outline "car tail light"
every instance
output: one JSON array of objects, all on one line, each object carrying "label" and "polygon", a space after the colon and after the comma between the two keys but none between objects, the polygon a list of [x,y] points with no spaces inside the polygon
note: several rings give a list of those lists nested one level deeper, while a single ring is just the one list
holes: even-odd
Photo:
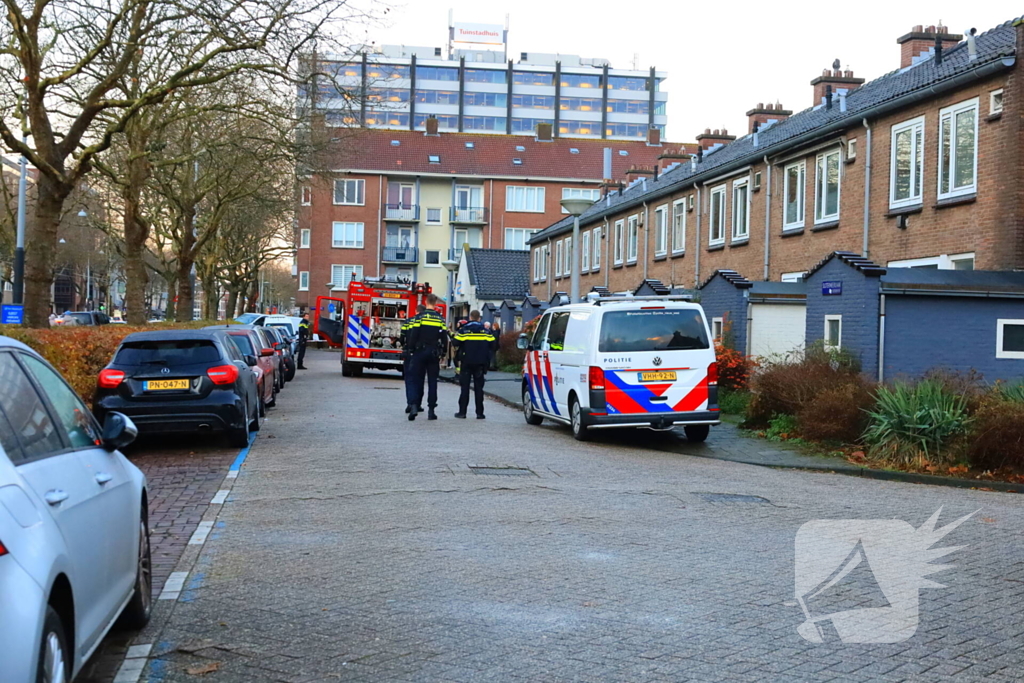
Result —
[{"label": "car tail light", "polygon": [[605,379],[603,369],[596,366],[591,366],[589,369],[589,388],[592,390],[601,390],[605,389]]},{"label": "car tail light", "polygon": [[101,388],[117,388],[123,381],[125,377],[125,373],[122,371],[114,369],[105,369],[100,372],[98,383]]},{"label": "car tail light", "polygon": [[4,555],[8,554],[8,551],[1,541],[0,544],[0,556],[4,556]]},{"label": "car tail light", "polygon": [[232,384],[238,379],[239,373],[238,368],[233,365],[225,365],[208,368],[207,374],[215,385],[225,385]]},{"label": "car tail light", "polygon": [[270,356],[274,355],[274,350],[270,348],[265,348],[261,349],[261,356],[267,357]]},{"label": "car tail light", "polygon": [[717,386],[718,380],[718,370],[717,361],[712,363],[708,366],[707,379],[709,386]]}]

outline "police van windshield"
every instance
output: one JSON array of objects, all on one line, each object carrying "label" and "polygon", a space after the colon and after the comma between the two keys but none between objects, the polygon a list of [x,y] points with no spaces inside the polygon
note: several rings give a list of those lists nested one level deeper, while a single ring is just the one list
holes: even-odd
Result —
[{"label": "police van windshield", "polygon": [[603,317],[599,345],[600,352],[633,352],[675,350],[696,350],[709,348],[709,343],[703,320],[699,310],[643,310],[606,312]]}]

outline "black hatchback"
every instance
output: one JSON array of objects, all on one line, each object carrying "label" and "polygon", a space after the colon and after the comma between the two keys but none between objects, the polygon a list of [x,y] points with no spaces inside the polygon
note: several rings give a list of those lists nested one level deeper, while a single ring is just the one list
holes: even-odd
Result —
[{"label": "black hatchback", "polygon": [[194,331],[168,330],[129,334],[119,346],[112,360],[99,376],[93,411],[101,423],[108,412],[115,411],[128,415],[138,427],[140,434],[221,432],[226,434],[233,446],[242,447],[248,444],[249,432],[259,430],[259,400],[255,374],[249,369],[257,363],[256,358],[242,354],[228,334],[218,331]]}]

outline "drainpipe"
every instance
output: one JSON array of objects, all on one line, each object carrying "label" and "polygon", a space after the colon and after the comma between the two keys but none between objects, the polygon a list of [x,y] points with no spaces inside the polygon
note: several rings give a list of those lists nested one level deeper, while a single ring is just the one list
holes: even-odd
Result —
[{"label": "drainpipe", "polygon": [[767,282],[770,278],[770,223],[772,192],[772,168],[767,156],[763,156],[766,167],[766,189],[765,228],[764,265],[763,279]]},{"label": "drainpipe", "polygon": [[[610,265],[611,251],[610,247],[603,250],[602,268],[604,272],[604,285],[606,289],[609,287],[611,266]],[[610,227],[610,223],[606,217],[602,234],[602,239],[607,245],[612,243],[608,239]]]},{"label": "drainpipe", "polygon": [[701,241],[701,226],[702,196],[701,187],[697,186],[696,227],[696,238],[694,288],[699,287],[700,281],[700,267]]},{"label": "drainpipe", "polygon": [[645,238],[644,239],[643,270],[643,279],[646,280],[648,272],[648,251],[650,234],[649,225],[649,210],[647,202],[643,202],[644,212],[644,226],[643,226]]},{"label": "drainpipe", "polygon": [[382,265],[381,260],[382,256],[381,247],[382,243],[381,239],[382,231],[382,213],[383,209],[381,201],[383,199],[386,201],[383,191],[383,175],[379,175],[378,203],[377,201],[378,215],[377,219],[378,224],[377,259],[377,278],[381,278],[381,273]]},{"label": "drainpipe", "polygon": [[878,369],[878,380],[881,384],[884,380],[884,356],[885,334],[885,301],[886,303],[885,294],[880,294],[879,330]]},{"label": "drainpipe", "polygon": [[[489,181],[488,204],[488,217],[487,221],[488,235],[488,245],[492,247],[493,231],[493,201],[494,197],[493,178]],[[504,215],[503,213],[502,222],[504,219]]]},{"label": "drainpipe", "polygon": [[551,288],[552,282],[554,278],[554,271],[551,267],[551,258],[554,251],[553,251],[551,238],[549,237],[548,241],[547,264],[546,273],[551,276],[546,278],[547,288],[547,300],[550,301],[552,295]]},{"label": "drainpipe", "polygon": [[749,298],[749,290],[744,290],[744,293],[747,299],[746,314],[746,336],[744,348],[745,348],[744,354],[747,356],[751,356],[752,347],[751,343],[752,333],[752,304]]},{"label": "drainpipe", "polygon": [[864,205],[862,249],[862,257],[868,258],[869,250],[870,201],[871,187],[872,155],[872,129],[869,125],[867,118],[863,118],[862,123],[866,130],[866,158],[864,188]]}]

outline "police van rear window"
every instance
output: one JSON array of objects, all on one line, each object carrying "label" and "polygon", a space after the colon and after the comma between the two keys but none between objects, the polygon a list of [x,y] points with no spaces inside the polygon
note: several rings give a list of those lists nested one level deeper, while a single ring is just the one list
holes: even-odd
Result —
[{"label": "police van rear window", "polygon": [[177,340],[173,341],[126,342],[118,352],[114,362],[120,365],[165,365],[169,366],[188,365],[215,362],[220,360],[220,353],[212,341],[200,340]]},{"label": "police van rear window", "polygon": [[709,342],[703,320],[699,312],[695,310],[636,310],[632,311],[614,311],[605,313],[602,320],[599,351],[609,353],[678,350],[697,350],[709,348]]}]

